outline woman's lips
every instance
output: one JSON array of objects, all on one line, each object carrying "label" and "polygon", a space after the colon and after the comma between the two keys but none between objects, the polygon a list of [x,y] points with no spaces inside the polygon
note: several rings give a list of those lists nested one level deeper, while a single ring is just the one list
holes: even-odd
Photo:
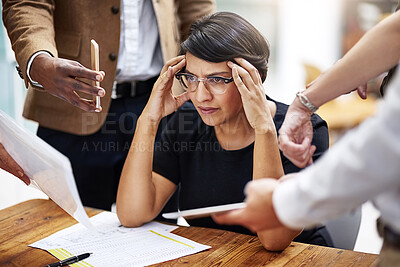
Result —
[{"label": "woman's lips", "polygon": [[211,114],[217,111],[218,109],[219,108],[207,107],[203,107],[199,106],[198,108],[202,114],[207,114],[205,115]]}]

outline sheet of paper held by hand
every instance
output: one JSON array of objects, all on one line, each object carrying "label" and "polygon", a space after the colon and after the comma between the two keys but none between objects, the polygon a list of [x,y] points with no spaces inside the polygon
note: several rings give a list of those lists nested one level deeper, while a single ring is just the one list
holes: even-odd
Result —
[{"label": "sheet of paper held by hand", "polygon": [[87,253],[93,253],[90,257],[84,260],[81,266],[111,266],[115,267],[138,266],[142,266],[154,264],[197,253],[210,248],[210,246],[203,245],[193,241],[171,233],[170,232],[178,227],[154,222],[148,223],[140,227],[132,228],[126,228],[121,225],[115,213],[107,212],[103,212],[90,218],[97,231],[91,231],[78,224],[72,226],[34,243],[29,246],[46,250],[61,260],[76,255]]},{"label": "sheet of paper held by hand", "polygon": [[40,190],[43,192],[76,220],[89,228],[93,228],[81,202],[74,179],[70,162],[66,157],[34,134],[26,130],[17,124],[13,119],[0,110],[0,141],[6,150],[21,167],[31,180],[31,186]]}]

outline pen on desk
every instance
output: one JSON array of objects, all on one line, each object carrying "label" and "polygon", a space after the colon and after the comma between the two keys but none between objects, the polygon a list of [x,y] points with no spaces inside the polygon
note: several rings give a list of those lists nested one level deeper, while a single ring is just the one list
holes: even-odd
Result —
[{"label": "pen on desk", "polygon": [[59,267],[69,265],[80,261],[89,257],[92,253],[85,253],[80,255],[71,257],[58,262],[53,263],[45,266],[46,267]]}]

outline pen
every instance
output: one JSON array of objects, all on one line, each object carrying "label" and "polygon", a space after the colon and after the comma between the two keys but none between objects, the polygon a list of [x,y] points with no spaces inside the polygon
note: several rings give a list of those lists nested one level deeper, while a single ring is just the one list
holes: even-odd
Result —
[{"label": "pen", "polygon": [[45,266],[46,267],[57,267],[64,266],[78,262],[89,257],[92,253],[85,253],[80,255],[71,257],[58,262],[53,263]]}]

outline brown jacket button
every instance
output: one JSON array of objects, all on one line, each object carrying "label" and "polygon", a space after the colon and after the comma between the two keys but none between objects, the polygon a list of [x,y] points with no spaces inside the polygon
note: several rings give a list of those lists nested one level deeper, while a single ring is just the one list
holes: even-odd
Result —
[{"label": "brown jacket button", "polygon": [[111,12],[114,14],[118,14],[119,12],[119,7],[117,6],[112,6],[111,8]]},{"label": "brown jacket button", "polygon": [[111,61],[115,61],[117,57],[115,53],[111,53],[109,54],[109,58]]}]

